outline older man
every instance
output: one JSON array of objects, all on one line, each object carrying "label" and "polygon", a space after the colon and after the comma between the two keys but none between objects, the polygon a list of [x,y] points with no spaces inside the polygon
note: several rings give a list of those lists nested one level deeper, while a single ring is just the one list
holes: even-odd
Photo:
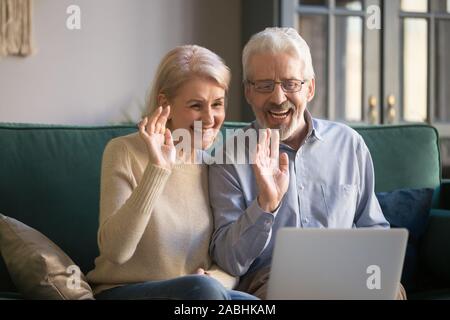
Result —
[{"label": "older man", "polygon": [[[243,50],[243,67],[246,98],[253,110],[257,120],[244,130],[268,129],[260,134],[254,164],[217,164],[210,167],[210,198],[215,218],[215,229],[210,248],[211,256],[223,268],[233,275],[241,277],[240,289],[265,299],[272,255],[274,235],[279,228],[286,226],[304,228],[315,227],[352,228],[356,227],[389,228],[389,224],[384,217],[374,193],[374,174],[372,160],[368,149],[360,135],[346,125],[312,118],[307,108],[315,93],[315,79],[309,47],[296,30],[289,28],[268,28],[252,37]],[[276,136],[272,150],[268,139],[272,135]],[[273,161],[279,161],[274,167]]]}]

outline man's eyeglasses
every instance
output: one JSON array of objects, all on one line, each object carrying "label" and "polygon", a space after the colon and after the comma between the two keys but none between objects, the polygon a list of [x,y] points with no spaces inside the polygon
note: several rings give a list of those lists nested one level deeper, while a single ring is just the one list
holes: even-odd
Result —
[{"label": "man's eyeglasses", "polygon": [[283,91],[287,93],[293,93],[297,92],[301,90],[302,86],[306,81],[305,80],[289,79],[284,80],[280,81],[269,80],[265,80],[247,81],[249,84],[253,85],[256,91],[262,93],[272,93],[274,89],[276,84],[280,84]]}]

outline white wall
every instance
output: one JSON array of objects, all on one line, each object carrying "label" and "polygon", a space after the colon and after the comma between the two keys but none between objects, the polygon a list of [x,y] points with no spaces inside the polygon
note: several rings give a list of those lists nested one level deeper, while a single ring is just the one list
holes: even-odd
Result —
[{"label": "white wall", "polygon": [[[233,76],[227,120],[240,120],[241,90],[240,82],[241,72],[240,60],[241,42],[241,0],[38,0],[34,0],[34,38],[37,49],[35,55],[25,58],[7,57],[0,60],[0,122],[50,123],[56,124],[99,125],[125,121],[128,112],[135,121],[139,118],[139,105],[143,105],[150,83],[159,61],[166,52],[177,45],[193,43],[205,46],[222,56],[233,72]],[[81,30],[71,31],[66,28],[67,8],[71,3],[81,7]]]}]

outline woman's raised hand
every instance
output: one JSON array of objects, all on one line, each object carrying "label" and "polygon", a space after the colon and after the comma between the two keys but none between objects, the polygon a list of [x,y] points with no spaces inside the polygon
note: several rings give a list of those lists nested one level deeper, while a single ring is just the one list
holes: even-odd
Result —
[{"label": "woman's raised hand", "polygon": [[165,127],[170,113],[170,105],[164,108],[160,107],[155,110],[150,117],[146,117],[138,124],[140,137],[143,139],[146,144],[149,155],[149,163],[165,168],[170,170],[175,163],[176,159],[176,151],[170,130]]}]

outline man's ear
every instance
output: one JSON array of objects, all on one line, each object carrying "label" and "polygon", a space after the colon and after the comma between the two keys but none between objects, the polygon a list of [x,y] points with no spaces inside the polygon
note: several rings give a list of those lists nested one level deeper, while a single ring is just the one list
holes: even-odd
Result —
[{"label": "man's ear", "polygon": [[315,94],[315,80],[314,78],[309,81],[308,82],[308,86],[307,101],[309,102],[314,98]]},{"label": "man's ear", "polygon": [[250,85],[246,82],[244,84],[244,93],[246,100],[249,105],[251,105],[250,97],[251,89]]}]

